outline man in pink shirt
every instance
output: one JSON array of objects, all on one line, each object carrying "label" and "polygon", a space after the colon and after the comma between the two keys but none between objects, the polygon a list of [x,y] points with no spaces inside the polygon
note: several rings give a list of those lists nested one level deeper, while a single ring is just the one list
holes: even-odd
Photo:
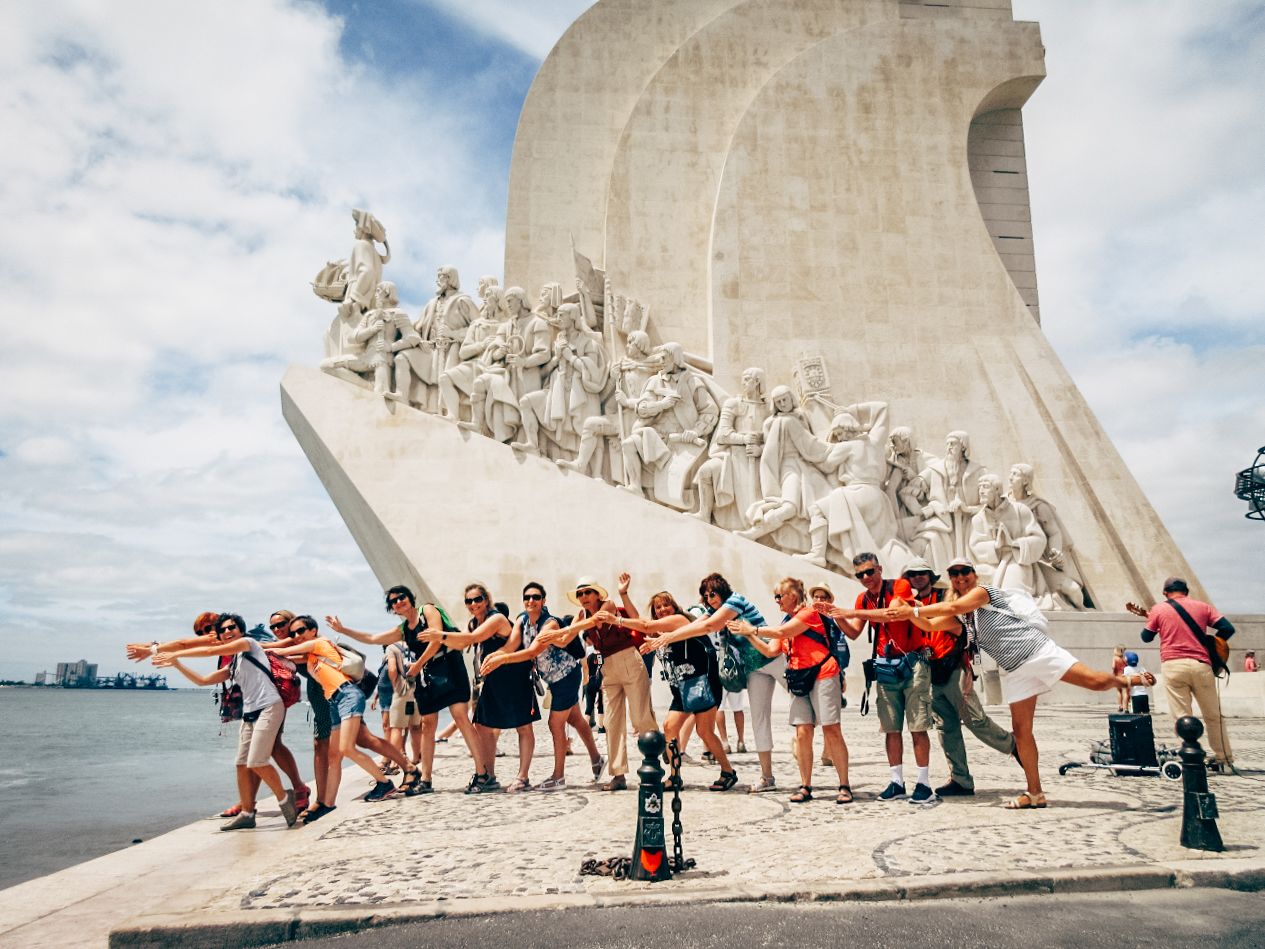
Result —
[{"label": "man in pink shirt", "polygon": [[1207,648],[1196,633],[1195,627],[1201,634],[1211,629],[1227,640],[1235,631],[1233,625],[1211,605],[1190,597],[1186,580],[1171,576],[1165,581],[1163,589],[1165,600],[1150,609],[1141,639],[1149,643],[1158,635],[1160,639],[1161,673],[1167,693],[1170,713],[1176,718],[1192,714],[1192,697],[1198,705],[1214,755],[1213,771],[1234,772],[1232,751],[1221,713],[1212,662]]}]

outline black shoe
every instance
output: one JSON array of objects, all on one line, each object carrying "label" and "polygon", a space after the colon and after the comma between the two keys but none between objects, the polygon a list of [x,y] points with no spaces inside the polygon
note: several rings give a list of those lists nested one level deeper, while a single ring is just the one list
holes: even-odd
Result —
[{"label": "black shoe", "polygon": [[940,797],[974,796],[975,792],[973,788],[968,788],[954,780],[950,780],[949,782],[935,789],[936,795]]},{"label": "black shoe", "polygon": [[722,792],[733,788],[738,782],[738,777],[735,771],[721,771],[720,775],[717,780],[710,785],[709,790]]},{"label": "black shoe", "polygon": [[363,798],[367,802],[377,802],[385,800],[395,795],[397,790],[394,784],[389,781],[376,782],[374,788]]},{"label": "black shoe", "polygon": [[329,806],[319,803],[306,811],[301,817],[302,824],[306,825],[314,822],[336,809],[334,806]]},{"label": "black shoe", "polygon": [[906,798],[906,790],[904,785],[892,782],[878,795],[877,799],[884,802],[898,800]]},{"label": "black shoe", "polygon": [[929,805],[939,803],[935,794],[929,786],[921,783],[917,783],[913,792],[909,798],[910,805]]}]

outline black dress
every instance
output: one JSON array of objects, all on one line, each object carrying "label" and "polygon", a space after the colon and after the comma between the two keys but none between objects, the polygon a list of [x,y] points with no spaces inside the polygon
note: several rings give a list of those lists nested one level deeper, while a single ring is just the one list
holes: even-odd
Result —
[{"label": "black dress", "polygon": [[[504,664],[484,677],[473,719],[475,723],[489,728],[512,729],[538,721],[541,717],[531,679],[532,662]],[[476,661],[480,667],[485,658],[503,647],[508,641],[507,637],[493,636],[476,646]],[[471,630],[476,626],[472,619]]]},{"label": "black dress", "polygon": [[[461,650],[451,650],[445,645],[441,645],[439,651],[424,665],[415,690],[419,715],[429,715],[456,704],[468,702],[471,696],[469,677]],[[419,611],[420,623],[411,629],[402,622],[401,631],[406,644],[419,656],[428,645],[417,638],[428,626],[423,612]]]}]

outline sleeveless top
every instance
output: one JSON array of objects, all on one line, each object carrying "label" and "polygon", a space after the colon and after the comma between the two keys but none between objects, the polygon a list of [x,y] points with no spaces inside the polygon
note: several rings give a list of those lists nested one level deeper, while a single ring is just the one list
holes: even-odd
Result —
[{"label": "sleeveless top", "polygon": [[988,595],[990,608],[982,607],[962,616],[962,621],[980,649],[996,662],[1001,669],[1012,673],[1049,642],[1050,638],[1021,617],[1011,605],[1006,591],[991,586],[981,585]]}]

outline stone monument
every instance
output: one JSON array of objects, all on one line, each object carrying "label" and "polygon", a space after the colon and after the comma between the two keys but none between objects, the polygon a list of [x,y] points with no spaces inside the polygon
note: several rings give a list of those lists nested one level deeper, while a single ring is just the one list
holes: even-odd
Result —
[{"label": "stone monument", "polygon": [[635,573],[648,588],[690,589],[704,573],[719,569],[739,589],[758,592],[786,574],[830,582],[846,598],[855,554],[877,551],[891,576],[915,555],[942,569],[955,556],[972,556],[1006,587],[1031,593],[1045,609],[1073,612],[1151,600],[1156,577],[1192,573],[1057,358],[1040,327],[1020,108],[1045,76],[1038,25],[1013,21],[1009,0],[691,0],[599,0],[572,25],[542,65],[520,117],[510,177],[504,280],[481,279],[476,304],[450,265],[438,266],[435,297],[412,323],[383,288],[385,227],[358,210],[352,264],[327,263],[313,289],[337,306],[322,373],[293,367],[283,383],[283,411],[378,577],[451,604],[473,576],[508,594],[531,576]]}]

